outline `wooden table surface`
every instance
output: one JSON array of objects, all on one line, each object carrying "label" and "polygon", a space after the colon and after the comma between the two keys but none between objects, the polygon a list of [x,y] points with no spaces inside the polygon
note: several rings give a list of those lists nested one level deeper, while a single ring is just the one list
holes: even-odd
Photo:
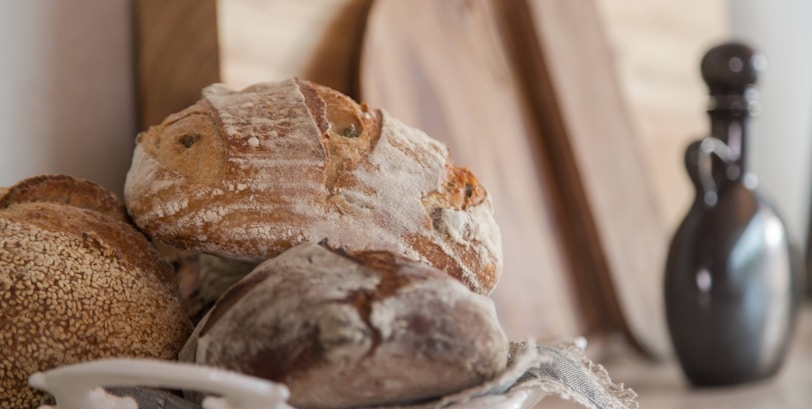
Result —
[{"label": "wooden table surface", "polygon": [[[735,387],[703,389],[692,389],[684,379],[677,362],[673,360],[658,363],[646,361],[630,354],[621,354],[615,355],[603,362],[614,381],[623,383],[636,391],[641,409],[802,409],[812,408],[812,303],[807,302],[803,308],[789,353],[782,369],[776,376],[767,380]],[[581,407],[571,403],[548,397],[541,401],[535,409],[560,409]]]}]

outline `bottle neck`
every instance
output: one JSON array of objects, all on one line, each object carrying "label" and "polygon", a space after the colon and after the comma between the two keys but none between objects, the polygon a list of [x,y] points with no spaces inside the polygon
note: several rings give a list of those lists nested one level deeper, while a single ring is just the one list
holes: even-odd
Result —
[{"label": "bottle neck", "polygon": [[730,150],[731,157],[726,162],[714,157],[714,167],[713,172],[717,181],[721,183],[740,180],[745,176],[746,168],[746,154],[748,130],[747,129],[749,114],[747,110],[713,109],[708,111],[711,124],[711,135],[726,144]]}]

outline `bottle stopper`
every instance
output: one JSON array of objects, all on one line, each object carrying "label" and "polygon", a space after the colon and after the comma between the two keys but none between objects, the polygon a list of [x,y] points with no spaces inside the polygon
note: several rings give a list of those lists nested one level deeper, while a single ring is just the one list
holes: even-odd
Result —
[{"label": "bottle stopper", "polygon": [[735,42],[728,42],[714,47],[707,51],[701,62],[701,74],[708,87],[711,98],[711,105],[709,112],[727,111],[739,114],[745,114],[750,113],[757,108],[756,103],[757,93],[753,87],[758,78],[758,74],[766,68],[766,59],[746,44]]}]

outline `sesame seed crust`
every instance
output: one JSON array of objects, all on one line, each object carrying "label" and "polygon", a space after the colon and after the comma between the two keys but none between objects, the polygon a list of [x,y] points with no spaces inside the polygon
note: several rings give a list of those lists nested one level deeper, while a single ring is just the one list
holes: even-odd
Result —
[{"label": "sesame seed crust", "polygon": [[51,202],[15,203],[0,211],[0,342],[4,350],[0,362],[0,406],[11,409],[35,407],[42,395],[26,385],[30,373],[68,364],[106,357],[143,357],[174,360],[192,327],[180,306],[177,287],[170,269],[143,235],[130,225],[92,210]]},{"label": "sesame seed crust", "polygon": [[0,209],[6,208],[12,204],[26,202],[51,202],[64,204],[96,211],[118,220],[128,222],[128,217],[123,205],[113,193],[101,186],[91,181],[60,174],[49,174],[36,176],[20,181],[6,190],[4,195],[0,188]]}]

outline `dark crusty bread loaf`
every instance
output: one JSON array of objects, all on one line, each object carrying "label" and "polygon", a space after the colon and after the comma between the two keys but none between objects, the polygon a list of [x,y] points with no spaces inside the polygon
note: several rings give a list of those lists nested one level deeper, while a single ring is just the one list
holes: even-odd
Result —
[{"label": "dark crusty bread loaf", "polygon": [[126,216],[123,206],[113,194],[90,182],[57,175],[28,179],[12,187],[0,200],[0,352],[0,406],[11,409],[35,407],[41,394],[27,385],[27,377],[35,372],[77,362],[106,357],[142,357],[174,359],[193,328],[179,304],[177,285],[169,268],[143,234],[121,219]]},{"label": "dark crusty bread loaf", "polygon": [[501,240],[488,194],[469,171],[450,163],[447,147],[418,130],[406,126],[382,111],[372,110],[331,89],[304,81],[288,80],[283,82],[258,84],[236,92],[217,84],[204,89],[202,100],[139,135],[125,186],[125,203],[136,224],[153,237],[172,246],[236,259],[262,261],[300,243],[326,241],[332,246],[352,250],[385,249],[425,262],[450,274],[480,294],[488,294],[496,284],[502,267]]},{"label": "dark crusty bread loaf", "polygon": [[505,369],[508,351],[508,342],[498,323],[493,303],[489,298],[472,292],[456,280],[436,269],[389,252],[374,251],[349,253],[337,252],[316,244],[302,244],[263,263],[224,294],[198,326],[179,357],[184,360],[225,368],[283,383],[291,389],[290,403],[296,408],[345,408],[411,402],[439,396],[481,383]]}]

